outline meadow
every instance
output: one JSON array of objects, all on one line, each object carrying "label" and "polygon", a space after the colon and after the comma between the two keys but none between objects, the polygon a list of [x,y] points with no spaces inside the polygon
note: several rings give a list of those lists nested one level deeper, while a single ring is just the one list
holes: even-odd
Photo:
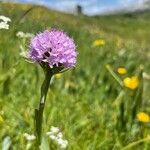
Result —
[{"label": "meadow", "polygon": [[[78,16],[62,13],[55,11],[49,10],[45,7],[37,6],[6,3],[0,3],[0,15],[8,16],[11,20],[9,30],[0,30],[0,147],[3,147],[3,150],[11,149],[15,150],[36,149],[34,146],[34,141],[27,141],[24,136],[24,133],[34,134],[34,110],[39,102],[40,88],[44,76],[42,70],[39,65],[36,65],[25,60],[20,54],[21,53],[28,50],[30,39],[24,38],[20,38],[16,36],[17,32],[21,31],[35,34],[46,29],[54,28],[62,29],[70,35],[74,40],[77,46],[78,55],[76,67],[53,78],[48,93],[45,110],[43,131],[44,135],[43,150],[56,149],[60,148],[48,138],[46,134],[50,129],[51,126],[59,127],[68,143],[67,150],[128,150],[126,149],[146,150],[150,150],[150,119],[144,121],[137,118],[137,113],[144,112],[150,115],[150,94],[149,90],[150,86],[150,65],[149,61],[150,57],[150,19],[149,21],[150,12],[135,14],[100,16],[90,17],[82,15]],[[137,87],[124,86],[124,78],[135,76],[138,78]],[[126,68],[126,73],[120,73],[116,70],[121,67]],[[101,42],[98,42],[99,38]]]}]

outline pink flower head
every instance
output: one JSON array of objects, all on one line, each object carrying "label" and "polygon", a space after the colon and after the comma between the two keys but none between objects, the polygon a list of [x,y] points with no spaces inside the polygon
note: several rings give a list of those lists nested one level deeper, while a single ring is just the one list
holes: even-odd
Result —
[{"label": "pink flower head", "polygon": [[42,63],[46,63],[48,64],[50,68],[56,67],[71,68],[75,66],[76,62],[77,53],[76,52],[76,47],[72,38],[70,38],[67,34],[62,31],[56,30],[57,29],[53,29],[49,30],[45,30],[44,32],[38,34],[34,37],[32,39],[30,45],[30,49],[28,55],[29,58],[35,62]]}]

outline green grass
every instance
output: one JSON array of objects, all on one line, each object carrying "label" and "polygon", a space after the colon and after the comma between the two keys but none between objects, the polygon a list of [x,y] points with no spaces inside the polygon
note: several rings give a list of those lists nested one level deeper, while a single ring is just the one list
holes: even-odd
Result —
[{"label": "green grass", "polygon": [[[54,27],[62,29],[72,37],[77,45],[78,55],[78,62],[75,69],[63,73],[60,79],[53,78],[48,95],[46,103],[44,125],[44,136],[51,126],[58,126],[62,131],[65,138],[69,141],[68,150],[121,150],[131,143],[135,146],[128,149],[146,150],[150,149],[150,140],[145,140],[140,143],[137,141],[147,137],[150,133],[150,124],[139,123],[135,118],[131,121],[133,110],[133,105],[136,100],[142,101],[142,104],[135,103],[138,107],[136,112],[144,111],[150,114],[150,95],[149,91],[150,85],[148,79],[143,79],[140,75],[140,65],[144,65],[144,72],[150,75],[150,50],[149,46],[150,34],[149,25],[150,27],[149,13],[143,14],[138,14],[133,17],[123,15],[101,16],[96,17],[76,16],[65,14],[49,10],[43,7],[33,6],[33,9],[25,15],[23,14],[32,6],[28,5],[4,4],[0,3],[0,14],[10,17],[12,20],[9,30],[0,30],[0,110],[0,115],[3,119],[0,123],[0,147],[6,137],[10,136],[12,142],[11,147],[15,150],[21,149],[22,150],[26,149],[27,143],[23,136],[24,132],[34,134],[34,110],[39,102],[40,92],[40,87],[43,80],[43,73],[41,68],[37,65],[26,62],[19,54],[21,52],[20,45],[24,42],[15,36],[18,31],[29,32],[35,34],[50,27]],[[118,75],[122,81],[124,77],[129,76],[138,75],[141,80],[139,89],[133,91],[124,87],[121,87],[106,68],[108,63],[116,74],[116,69],[121,66],[126,67],[128,71],[126,75],[122,76]],[[92,47],[93,40],[101,38],[107,42],[103,47]],[[122,110],[125,116],[124,124],[121,126],[121,114]],[[26,41],[25,49],[27,50],[29,41]],[[123,111],[121,103],[126,110]],[[35,149],[33,144],[30,149]],[[141,88],[142,83],[144,88]],[[52,149],[58,149],[56,147]]]}]

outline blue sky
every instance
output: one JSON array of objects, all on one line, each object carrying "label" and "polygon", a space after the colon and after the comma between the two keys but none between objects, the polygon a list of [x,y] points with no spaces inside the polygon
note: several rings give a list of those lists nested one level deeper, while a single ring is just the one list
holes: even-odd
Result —
[{"label": "blue sky", "polygon": [[88,15],[92,15],[99,14],[115,10],[119,10],[123,8],[124,9],[130,9],[144,7],[144,3],[150,0],[14,0],[18,2],[29,3],[34,3],[47,6],[48,7],[58,10],[68,12],[74,12],[75,10],[75,6],[78,4],[82,6],[83,6],[83,12]]}]

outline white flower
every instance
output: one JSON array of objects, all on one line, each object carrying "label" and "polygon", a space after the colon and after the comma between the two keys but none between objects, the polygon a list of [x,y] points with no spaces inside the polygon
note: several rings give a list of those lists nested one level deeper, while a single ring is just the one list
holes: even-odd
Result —
[{"label": "white flower", "polygon": [[11,22],[11,19],[7,17],[3,16],[0,16],[0,20],[3,20],[1,21],[6,23],[8,22]]},{"label": "white flower", "polygon": [[27,133],[24,133],[24,137],[25,137],[27,141],[32,141],[36,139],[35,135],[31,134],[31,135]]},{"label": "white flower", "polygon": [[63,135],[60,131],[57,135],[58,138],[62,138],[63,136]]},{"label": "white flower", "polygon": [[68,141],[66,140],[64,140],[60,138],[59,139],[58,137],[57,142],[61,149],[66,149],[68,145]]},{"label": "white flower", "polygon": [[68,145],[68,141],[66,140],[64,140],[60,146],[61,149],[66,149]]},{"label": "white flower", "polygon": [[11,19],[7,17],[3,16],[0,16],[0,29],[7,29],[8,30],[9,29],[9,25],[8,22],[11,22]]},{"label": "white flower", "polygon": [[8,24],[4,22],[0,22],[0,29],[9,29],[9,25]]},{"label": "white flower", "polygon": [[52,126],[50,130],[51,132],[56,134],[57,133],[61,130],[57,127]]},{"label": "white flower", "polygon": [[63,140],[63,135],[61,131],[60,133],[60,129],[58,127],[54,127],[52,126],[50,130],[51,131],[46,133],[50,138],[52,140],[57,144],[58,144],[61,149],[66,149],[68,145],[68,141],[64,139]]},{"label": "white flower", "polygon": [[32,38],[34,35],[31,33],[25,33],[21,31],[20,31],[16,33],[16,36],[20,38]]},{"label": "white flower", "polygon": [[24,33],[21,31],[20,31],[16,33],[16,36],[19,37],[23,37]]},{"label": "white flower", "polygon": [[55,135],[50,135],[48,136],[52,139],[50,140],[55,140],[53,141],[57,140],[57,137]]}]

